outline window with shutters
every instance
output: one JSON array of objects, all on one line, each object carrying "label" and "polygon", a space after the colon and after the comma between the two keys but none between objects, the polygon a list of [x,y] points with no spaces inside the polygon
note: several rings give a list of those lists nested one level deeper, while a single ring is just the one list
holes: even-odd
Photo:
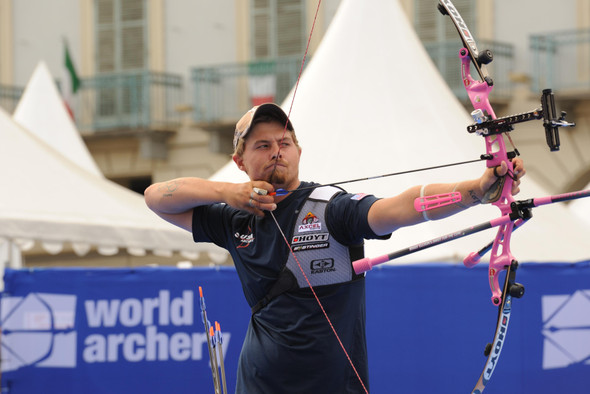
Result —
[{"label": "window with shutters", "polygon": [[143,74],[139,72],[145,69],[147,62],[146,6],[147,0],[95,0],[96,30],[96,57],[98,108],[96,108],[100,117],[119,117],[123,115],[139,115],[143,107],[142,103],[144,86],[142,82]]},{"label": "window with shutters", "polygon": [[307,37],[305,15],[305,6],[306,0],[252,0],[250,4],[251,46],[249,69],[249,83],[251,102],[254,106],[260,102],[272,100],[279,102],[283,100],[291,89],[296,80],[305,48]]},{"label": "window with shutters", "polygon": [[252,43],[251,54],[252,59],[264,59],[303,54],[305,47],[306,40],[305,17],[305,0],[253,0],[251,8],[251,31]]},{"label": "window with shutters", "polygon": [[143,69],[146,64],[146,0],[96,0],[96,24],[97,50],[96,57],[98,73]]}]

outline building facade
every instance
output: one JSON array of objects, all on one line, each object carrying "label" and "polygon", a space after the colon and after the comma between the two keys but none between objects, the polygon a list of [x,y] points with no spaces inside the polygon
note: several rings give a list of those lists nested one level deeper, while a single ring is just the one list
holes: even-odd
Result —
[{"label": "building facade", "polygon": [[[0,106],[8,112],[13,111],[25,85],[38,62],[45,61],[61,86],[65,86],[64,55],[66,46],[81,82],[72,104],[76,124],[96,162],[106,177],[140,193],[151,183],[182,176],[209,177],[230,159],[234,123],[251,105],[268,100],[282,102],[297,80],[312,24],[314,28],[307,59],[311,59],[339,6],[340,0],[325,0],[320,3],[310,0],[173,0],[0,0]],[[490,70],[495,79],[495,88],[491,98],[499,116],[528,111],[538,107],[541,89],[553,87],[560,110],[566,110],[578,127],[561,131],[562,155],[550,154],[543,143],[542,128],[538,123],[519,126],[513,138],[526,160],[529,173],[552,194],[583,188],[590,182],[590,157],[582,147],[590,146],[590,6],[586,0],[552,2],[496,0],[454,0],[480,43],[493,50],[495,57]],[[435,0],[399,0],[430,55],[459,99],[469,108],[461,82],[457,52],[457,34],[449,21],[438,13]]]}]

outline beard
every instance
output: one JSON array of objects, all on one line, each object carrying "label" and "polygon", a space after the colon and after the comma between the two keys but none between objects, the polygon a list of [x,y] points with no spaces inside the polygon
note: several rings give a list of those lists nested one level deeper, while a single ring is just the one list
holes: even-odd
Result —
[{"label": "beard", "polygon": [[266,180],[269,183],[273,185],[279,185],[281,186],[286,184],[287,180],[287,172],[283,169],[285,168],[280,168],[275,165],[272,171],[268,176]]},{"label": "beard", "polygon": [[287,175],[282,172],[277,172],[275,167],[275,169],[271,173],[268,178],[268,183],[275,185],[283,185],[287,182],[286,176]]}]

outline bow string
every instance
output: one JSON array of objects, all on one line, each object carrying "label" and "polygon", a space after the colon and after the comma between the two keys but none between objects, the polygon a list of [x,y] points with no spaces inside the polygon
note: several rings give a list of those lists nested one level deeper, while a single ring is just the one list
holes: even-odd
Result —
[{"label": "bow string", "polygon": [[[340,338],[329,316],[311,284],[289,242],[272,211],[269,211],[271,216],[275,223],[277,228],[286,244],[290,252],[297,264],[307,284],[332,331],[357,378],[365,393],[369,393],[367,388],[356,368],[346,348]],[[313,22],[309,34],[298,77],[296,82],[287,117],[287,121],[284,126],[282,138],[283,140],[288,129],[289,121],[303,71],[310,45],[321,4],[321,0],[318,0]],[[280,143],[276,157],[275,164],[270,179],[272,179],[277,167],[282,145]],[[280,193],[277,195],[284,195],[287,193]]]}]

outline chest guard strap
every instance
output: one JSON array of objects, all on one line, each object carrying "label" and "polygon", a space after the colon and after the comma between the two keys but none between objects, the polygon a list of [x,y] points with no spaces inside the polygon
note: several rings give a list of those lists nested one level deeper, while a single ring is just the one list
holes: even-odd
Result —
[{"label": "chest guard strap", "polygon": [[278,278],[272,286],[269,291],[256,305],[251,308],[252,314],[256,313],[267,305],[271,300],[280,295],[290,290],[293,290],[297,288],[297,280],[291,271],[285,266],[280,273]]}]

